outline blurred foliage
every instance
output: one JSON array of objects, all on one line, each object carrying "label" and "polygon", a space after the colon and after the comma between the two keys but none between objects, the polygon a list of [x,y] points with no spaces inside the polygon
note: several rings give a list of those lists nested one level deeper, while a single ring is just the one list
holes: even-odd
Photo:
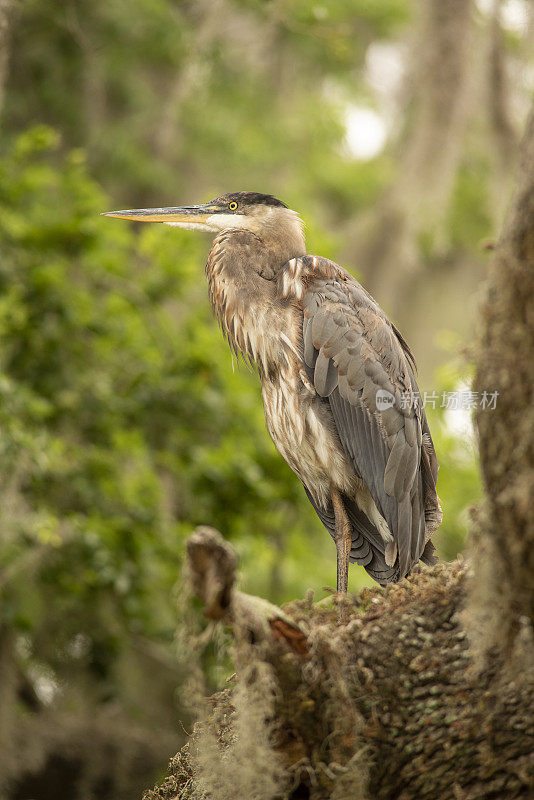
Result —
[{"label": "blurred foliage", "polygon": [[[208,308],[203,272],[209,242],[184,231],[130,225],[98,217],[103,209],[203,201],[223,191],[247,189],[274,193],[299,210],[308,223],[308,249],[335,258],[343,246],[342,223],[371,208],[393,179],[398,164],[390,149],[364,162],[350,156],[345,138],[346,105],[370,96],[365,69],[370,45],[397,42],[412,28],[413,7],[409,0],[309,2],[305,0],[114,0],[19,0],[11,34],[11,65],[5,94],[0,147],[0,441],[1,464],[0,626],[14,633],[15,657],[46,708],[91,709],[114,702],[131,718],[177,730],[183,707],[173,694],[183,677],[174,659],[175,598],[182,599],[180,573],[185,539],[196,524],[212,524],[233,541],[241,557],[242,587],[279,603],[335,583],[335,548],[306,499],[300,483],[274,449],[266,431],[256,375],[233,361]],[[475,449],[442,408],[429,414],[441,466],[439,486],[445,517],[436,539],[442,557],[452,558],[462,549],[468,522],[466,508],[481,496]],[[483,147],[460,164],[446,218],[451,254],[469,258],[479,240],[492,234],[491,164]],[[457,356],[461,343],[455,341],[433,384],[436,391],[452,391],[469,382],[469,364]],[[368,581],[362,568],[352,567],[349,587],[354,590]],[[431,230],[418,246],[431,259],[435,239]],[[225,677],[212,668],[216,682]]]},{"label": "blurred foliage", "polygon": [[[34,630],[47,608],[47,625],[58,625],[52,648],[84,631],[98,650],[116,625],[171,640],[175,619],[168,595],[178,576],[184,536],[195,523],[207,522],[234,536],[254,534],[266,537],[283,522],[302,534],[313,515],[266,434],[255,378],[242,366],[233,373],[227,348],[209,317],[202,284],[203,243],[186,234],[159,229],[134,230],[99,218],[98,213],[105,203],[101,192],[87,174],[82,153],[74,150],[58,163],[58,138],[49,129],[38,127],[21,136],[1,164],[1,291],[3,453],[5,492],[16,494],[21,507],[12,509],[17,529],[7,528],[5,559],[11,575],[2,612],[23,629]],[[44,594],[29,599],[23,577],[28,559],[38,568]]]}]

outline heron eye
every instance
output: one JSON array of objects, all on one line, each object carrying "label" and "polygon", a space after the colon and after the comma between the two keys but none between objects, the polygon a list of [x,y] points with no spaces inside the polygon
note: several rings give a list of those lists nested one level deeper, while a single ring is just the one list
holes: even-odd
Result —
[{"label": "heron eye", "polygon": [[237,209],[238,205],[238,203],[234,201],[233,201],[229,203],[229,209],[233,211]]}]

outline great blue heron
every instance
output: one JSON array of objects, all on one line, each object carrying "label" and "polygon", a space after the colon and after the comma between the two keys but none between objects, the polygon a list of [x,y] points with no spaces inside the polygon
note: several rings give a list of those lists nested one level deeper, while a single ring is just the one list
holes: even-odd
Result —
[{"label": "great blue heron", "polygon": [[310,502],[335,541],[337,552],[337,590],[347,592],[349,560],[362,565],[378,583],[396,582],[408,574],[419,559],[428,564],[436,562],[430,537],[443,519],[436,490],[438,463],[414,374],[415,360],[403,337],[367,291],[346,271],[328,259],[306,254],[303,225],[297,213],[269,194],[239,192],[222,195],[203,205],[116,211],[106,215],[122,219],[164,223],[171,226],[216,233],[206,266],[210,301],[231,349],[258,365],[267,427],[278,450],[302,482]]}]

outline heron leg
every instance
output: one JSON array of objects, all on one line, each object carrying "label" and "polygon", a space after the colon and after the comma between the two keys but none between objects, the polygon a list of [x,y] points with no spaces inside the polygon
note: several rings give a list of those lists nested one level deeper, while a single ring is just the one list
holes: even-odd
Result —
[{"label": "heron leg", "polygon": [[348,586],[348,578],[349,560],[352,541],[352,527],[347,516],[340,493],[337,489],[331,488],[331,496],[335,519],[335,540],[337,551],[337,591],[346,594]]}]

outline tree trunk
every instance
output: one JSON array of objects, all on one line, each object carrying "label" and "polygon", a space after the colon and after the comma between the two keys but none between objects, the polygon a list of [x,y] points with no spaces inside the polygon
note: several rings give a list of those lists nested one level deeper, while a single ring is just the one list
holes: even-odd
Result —
[{"label": "tree trunk", "polygon": [[399,157],[399,171],[395,181],[369,219],[358,220],[349,239],[350,261],[365,271],[367,286],[386,309],[393,309],[401,315],[408,300],[413,282],[423,265],[417,254],[417,238],[442,217],[450,197],[461,152],[462,139],[467,112],[472,66],[469,50],[473,37],[473,0],[421,0],[416,6],[419,17],[416,36],[412,46],[412,64],[410,90],[413,114]]},{"label": "tree trunk", "polygon": [[534,114],[531,113],[524,139],[519,187],[495,253],[482,312],[478,367],[475,388],[481,396],[483,392],[498,392],[496,408],[492,412],[479,407],[477,422],[480,438],[480,458],[486,493],[485,506],[487,550],[483,565],[487,594],[484,604],[498,605],[499,615],[495,620],[495,629],[511,643],[519,630],[532,627],[534,620],[534,401]]},{"label": "tree trunk", "polygon": [[250,798],[261,800],[309,798],[313,800],[509,800],[534,796],[534,444],[534,112],[526,130],[519,189],[495,253],[483,308],[475,391],[499,394],[494,410],[479,403],[477,421],[486,497],[474,529],[471,548],[476,552],[474,577],[461,562],[423,570],[387,589],[363,590],[358,597],[334,597],[328,602],[296,601],[282,609],[234,590],[235,554],[219,535],[206,529],[198,531],[188,543],[189,572],[194,591],[202,598],[208,618],[230,624],[235,638],[236,686],[211,698],[211,713],[203,714],[188,745],[172,760],[170,773],[163,785],[146,794],[146,800],[184,800]]}]

